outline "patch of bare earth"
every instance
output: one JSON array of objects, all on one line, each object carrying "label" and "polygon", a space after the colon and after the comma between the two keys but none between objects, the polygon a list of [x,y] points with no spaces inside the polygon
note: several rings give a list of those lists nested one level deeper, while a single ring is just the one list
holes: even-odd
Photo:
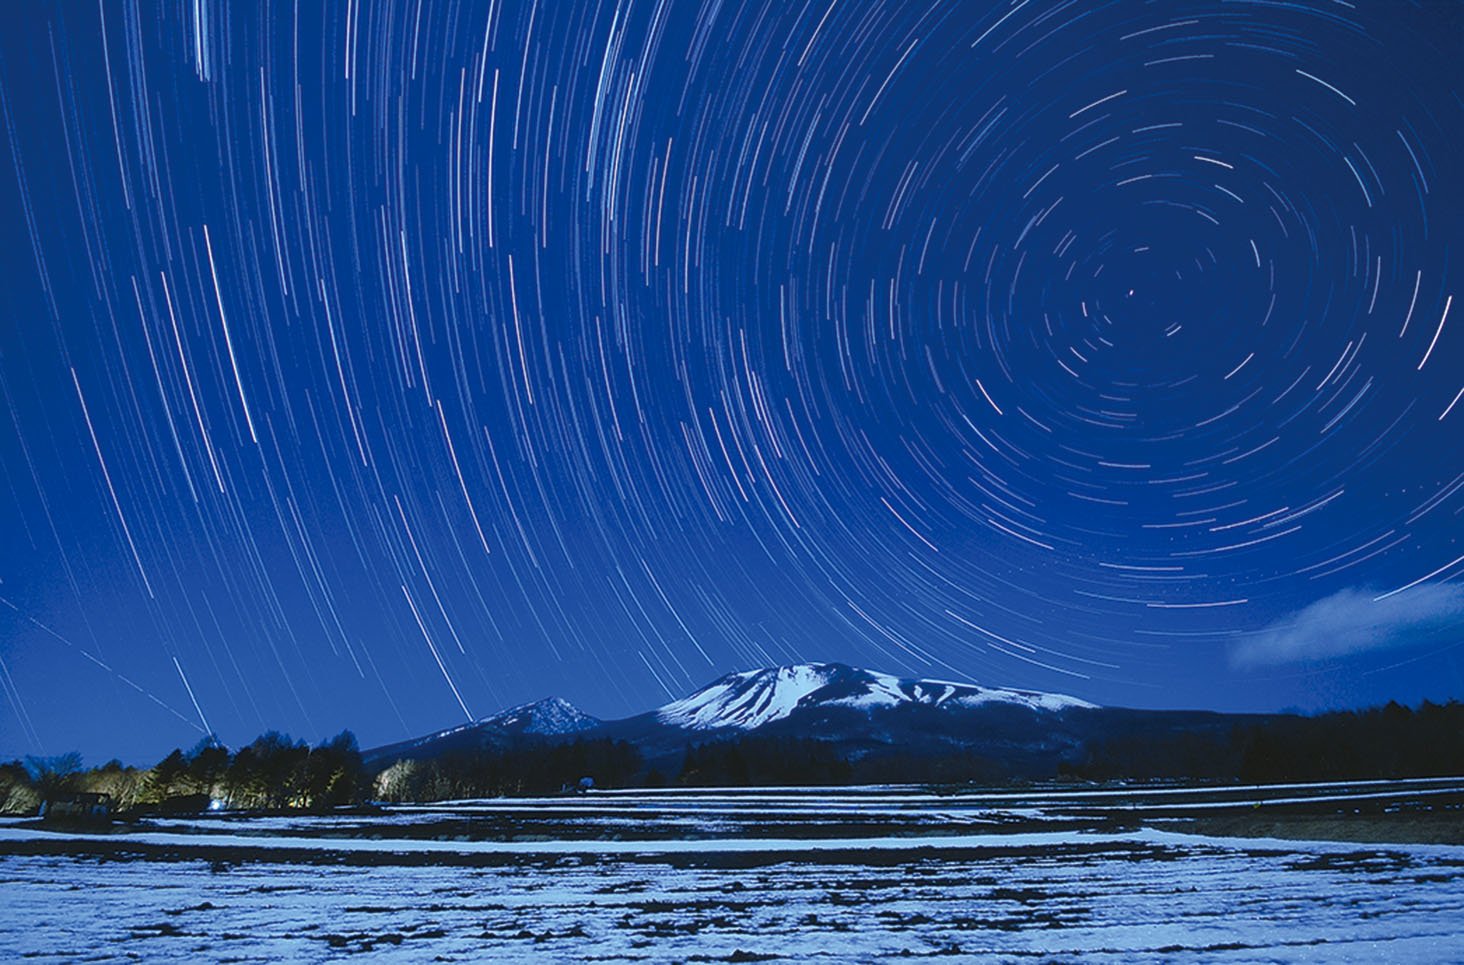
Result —
[{"label": "patch of bare earth", "polygon": [[1303,840],[1326,840],[1373,844],[1464,844],[1464,811],[1452,810],[1414,813],[1344,815],[1268,814],[1244,813],[1197,817],[1172,828],[1205,835]]}]

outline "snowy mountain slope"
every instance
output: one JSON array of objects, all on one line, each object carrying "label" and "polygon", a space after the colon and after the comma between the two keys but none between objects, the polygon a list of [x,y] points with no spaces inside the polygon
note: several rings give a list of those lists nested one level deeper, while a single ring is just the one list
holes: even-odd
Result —
[{"label": "snowy mountain slope", "polygon": [[601,723],[599,719],[584,713],[564,699],[557,697],[550,697],[507,709],[480,721],[476,726],[495,728],[509,733],[548,736],[557,736],[577,733],[594,728]]},{"label": "snowy mountain slope", "polygon": [[834,663],[813,663],[729,674],[685,698],[664,706],[654,713],[660,724],[694,730],[740,729],[750,730],[787,718],[799,711],[835,707],[875,711],[915,705],[952,709],[972,709],[980,706],[1004,704],[1048,712],[1095,707],[1091,704],[1065,695],[987,687],[935,680],[901,678]]},{"label": "snowy mountain slope", "polygon": [[513,707],[473,722],[460,725],[422,737],[366,751],[364,756],[369,761],[408,757],[428,757],[438,753],[511,743],[519,737],[552,738],[573,735],[599,727],[604,722],[579,710],[567,701],[557,697],[550,697]]},{"label": "snowy mountain slope", "polygon": [[[630,742],[660,768],[679,768],[688,740],[755,734],[775,739],[809,737],[838,744],[853,753],[889,753],[908,760],[927,755],[972,753],[1007,762],[1065,752],[1102,730],[1117,710],[1106,710],[1070,696],[928,679],[905,678],[834,663],[811,663],[730,673],[688,696],[651,711],[621,720],[599,721],[556,696],[514,707],[477,721],[423,737],[366,751],[367,762],[500,750],[525,745],[590,739]],[[1066,711],[1097,711],[1101,717],[1068,715]]]}]

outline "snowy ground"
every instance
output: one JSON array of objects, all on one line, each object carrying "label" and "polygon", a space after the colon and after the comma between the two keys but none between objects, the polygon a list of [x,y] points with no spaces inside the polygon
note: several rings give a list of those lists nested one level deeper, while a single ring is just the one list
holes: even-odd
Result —
[{"label": "snowy ground", "polygon": [[[936,796],[905,789],[823,794],[788,791],[594,795],[570,800],[469,802],[355,818],[217,819],[162,823],[104,836],[51,833],[13,821],[0,827],[0,961],[324,961],[366,956],[397,961],[515,962],[866,961],[905,956],[1019,962],[1461,962],[1464,954],[1464,845],[1375,845],[1204,837],[1102,821],[1080,829],[1063,810],[1092,800],[1039,794]],[[1382,792],[1358,787],[1197,795],[1242,803]],[[1123,796],[1098,802],[1117,809]]]}]

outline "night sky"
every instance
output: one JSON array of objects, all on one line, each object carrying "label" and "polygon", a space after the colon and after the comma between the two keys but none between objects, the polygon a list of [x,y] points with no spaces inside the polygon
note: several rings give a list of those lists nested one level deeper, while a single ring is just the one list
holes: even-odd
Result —
[{"label": "night sky", "polygon": [[69,751],[150,761],[211,731],[236,745],[271,727],[314,741],[350,726],[367,746],[425,732],[553,693],[605,718],[641,711],[733,670],[808,660],[1062,692],[1109,705],[1275,710],[1464,696],[1464,304],[1464,187],[1464,4],[1399,0],[1068,2],[546,0],[139,4],[8,3],[0,15],[0,284],[0,756]]}]

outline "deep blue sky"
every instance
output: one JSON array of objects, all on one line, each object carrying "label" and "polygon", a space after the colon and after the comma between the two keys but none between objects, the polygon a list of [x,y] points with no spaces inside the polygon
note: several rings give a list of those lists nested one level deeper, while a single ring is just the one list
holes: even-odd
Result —
[{"label": "deep blue sky", "polygon": [[602,717],[639,712],[733,669],[813,659],[1061,692],[1129,706],[1273,709],[1464,696],[1464,545],[1464,316],[1458,152],[1464,143],[1464,5],[1396,0],[1261,2],[476,2],[161,4],[7,4],[0,27],[0,281],[0,756],[70,750],[148,760],[211,729],[233,743],[272,727],[314,740],[349,725],[369,746],[555,692]]}]

